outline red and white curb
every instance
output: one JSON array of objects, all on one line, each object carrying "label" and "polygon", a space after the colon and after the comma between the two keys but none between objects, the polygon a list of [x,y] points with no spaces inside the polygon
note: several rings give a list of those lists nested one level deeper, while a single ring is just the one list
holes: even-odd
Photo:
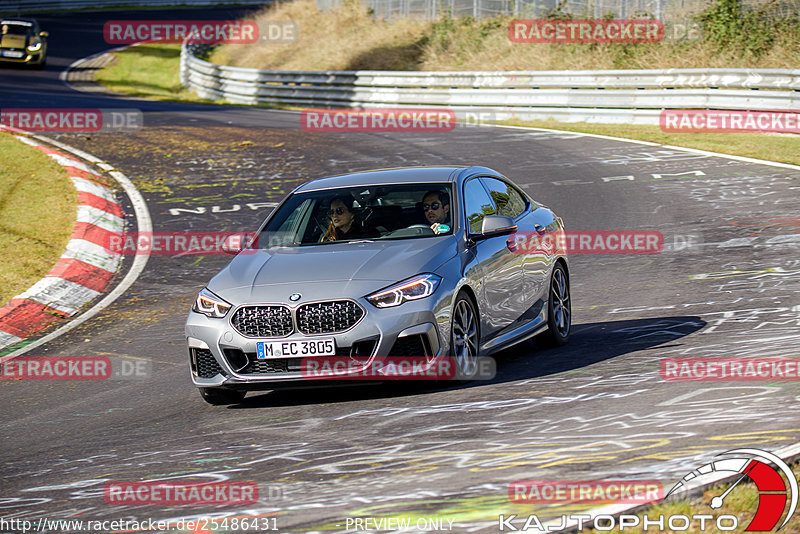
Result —
[{"label": "red and white curb", "polygon": [[[122,264],[122,256],[105,248],[110,236],[124,231],[124,213],[111,190],[96,180],[102,175],[77,157],[91,162],[109,173],[121,185],[133,202],[139,229],[151,227],[148,209],[140,194],[125,176],[95,157],[63,144],[44,137],[15,135],[17,139],[45,153],[65,168],[78,193],[78,204],[76,222],[65,251],[52,269],[39,281],[26,291],[14,297],[0,309],[0,349],[13,345],[47,328],[53,324],[74,316],[103,293]],[[80,320],[71,321],[49,335],[6,356],[2,360],[9,359],[40,345],[93,316],[117,298],[139,276],[147,260],[146,256],[134,263],[124,280],[98,304],[80,316]],[[43,143],[58,146],[59,151]]]}]

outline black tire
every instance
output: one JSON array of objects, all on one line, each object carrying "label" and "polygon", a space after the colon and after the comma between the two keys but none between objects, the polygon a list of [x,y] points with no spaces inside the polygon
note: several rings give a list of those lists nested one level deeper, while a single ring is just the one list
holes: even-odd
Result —
[{"label": "black tire", "polygon": [[457,379],[461,381],[468,381],[475,377],[478,371],[478,351],[480,339],[480,322],[479,315],[473,302],[466,294],[460,293],[456,298],[451,319],[451,352],[456,368]]},{"label": "black tire", "polygon": [[569,277],[562,263],[556,263],[551,276],[547,303],[548,309],[548,331],[539,336],[541,341],[550,346],[562,346],[568,342],[571,328],[571,301],[569,281]]},{"label": "black tire", "polygon": [[236,404],[240,402],[245,398],[246,393],[247,392],[221,388],[201,388],[199,390],[202,397],[207,403],[215,406],[224,405]]}]

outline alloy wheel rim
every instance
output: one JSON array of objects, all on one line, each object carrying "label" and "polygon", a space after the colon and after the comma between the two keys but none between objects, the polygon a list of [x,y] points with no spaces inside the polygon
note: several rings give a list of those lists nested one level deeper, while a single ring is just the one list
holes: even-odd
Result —
[{"label": "alloy wheel rim", "polygon": [[456,306],[453,321],[453,337],[454,351],[458,368],[465,376],[471,376],[477,369],[477,325],[474,311],[469,303],[465,300],[460,300]]},{"label": "alloy wheel rim", "polygon": [[568,285],[564,271],[560,267],[554,271],[553,278],[553,282],[551,285],[551,309],[555,322],[556,329],[561,336],[566,336],[569,331],[571,323],[571,305]]}]

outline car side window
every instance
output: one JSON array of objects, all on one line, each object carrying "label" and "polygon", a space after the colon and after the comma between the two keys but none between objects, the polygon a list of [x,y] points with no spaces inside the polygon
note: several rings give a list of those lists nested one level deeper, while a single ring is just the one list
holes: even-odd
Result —
[{"label": "car side window", "polygon": [[486,187],[489,191],[498,215],[508,216],[515,219],[525,211],[527,204],[522,194],[509,184],[496,178],[488,177],[482,177],[481,179]]},{"label": "car side window", "polygon": [[464,185],[464,205],[470,233],[476,234],[481,232],[483,218],[487,215],[492,215],[496,214],[494,204],[481,183],[478,179],[472,179]]}]

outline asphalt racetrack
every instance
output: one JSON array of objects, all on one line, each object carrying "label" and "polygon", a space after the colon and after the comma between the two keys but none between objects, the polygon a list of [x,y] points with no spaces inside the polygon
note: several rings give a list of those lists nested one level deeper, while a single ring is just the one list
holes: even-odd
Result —
[{"label": "asphalt racetrack", "polygon": [[[309,178],[352,171],[410,165],[479,164],[499,170],[561,216],[570,230],[658,230],[664,235],[664,252],[645,255],[577,254],[570,257],[574,320],[572,339],[566,347],[546,349],[531,341],[497,356],[496,378],[451,387],[407,384],[250,393],[241,404],[223,408],[206,405],[190,382],[183,325],[197,291],[230,260],[230,256],[152,256],[140,277],[120,299],[92,320],[29,354],[45,356],[116,356],[152,362],[152,377],[128,381],[0,381],[2,450],[0,517],[23,519],[148,519],[260,517],[281,532],[355,532],[353,518],[443,518],[442,532],[499,532],[498,515],[537,513],[542,520],[589,510],[593,503],[520,504],[509,502],[508,483],[519,480],[657,479],[668,489],[687,472],[735,447],[776,450],[800,441],[798,381],[663,381],[658,368],[663,358],[798,356],[800,336],[800,170],[658,146],[568,133],[504,128],[461,127],[441,133],[309,133],[301,130],[299,112],[150,102],[78,92],[61,83],[58,75],[73,61],[112,47],[102,41],[102,24],[109,19],[211,19],[237,16],[242,9],[58,14],[37,17],[51,33],[49,65],[43,72],[3,68],[0,77],[0,107],[139,108],[146,124],[139,132],[59,136],[59,140],[106,160],[134,181],[146,199],[156,231],[253,231],[275,202]],[[256,482],[259,502],[245,505],[120,505],[107,503],[102,494],[105,482],[163,480]]]}]

